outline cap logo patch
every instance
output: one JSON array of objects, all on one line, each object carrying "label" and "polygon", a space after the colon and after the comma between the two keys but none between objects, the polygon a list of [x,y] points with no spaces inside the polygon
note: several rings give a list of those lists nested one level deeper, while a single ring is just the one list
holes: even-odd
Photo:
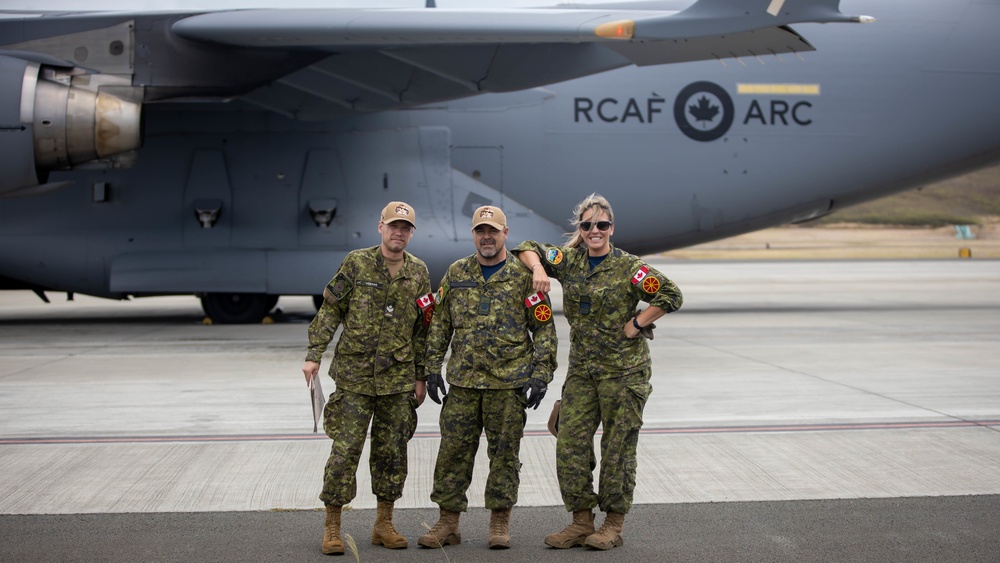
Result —
[{"label": "cap logo patch", "polygon": [[560,264],[563,259],[563,253],[559,249],[555,248],[549,248],[546,253],[546,260],[550,263],[554,265]]},{"label": "cap logo patch", "polygon": [[546,322],[551,319],[552,315],[551,309],[545,304],[540,304],[535,308],[534,313],[535,318],[540,322]]},{"label": "cap logo patch", "polygon": [[642,282],[642,288],[646,293],[653,294],[657,292],[660,288],[660,282],[656,277],[652,276],[647,276]]},{"label": "cap logo patch", "polygon": [[480,218],[492,218],[494,217],[494,213],[492,210],[487,208],[480,212]]},{"label": "cap logo patch", "polygon": [[395,213],[398,215],[409,216],[410,212],[408,208],[402,205],[397,205],[395,209]]}]

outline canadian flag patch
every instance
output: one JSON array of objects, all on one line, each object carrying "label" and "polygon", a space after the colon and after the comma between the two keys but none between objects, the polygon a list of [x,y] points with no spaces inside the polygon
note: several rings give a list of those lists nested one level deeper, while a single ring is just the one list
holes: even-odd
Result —
[{"label": "canadian flag patch", "polygon": [[546,296],[541,292],[537,292],[524,300],[526,307],[530,308],[540,303],[544,302]]},{"label": "canadian flag patch", "polygon": [[432,318],[434,309],[436,302],[435,296],[432,292],[417,298],[416,302],[422,313],[423,322],[425,326],[429,326]]},{"label": "canadian flag patch", "polygon": [[648,274],[649,270],[647,266],[643,266],[632,276],[631,281],[632,285],[637,284],[643,280]]},{"label": "canadian flag patch", "polygon": [[435,304],[435,301],[433,293],[429,293],[416,299],[419,309],[423,310]]}]

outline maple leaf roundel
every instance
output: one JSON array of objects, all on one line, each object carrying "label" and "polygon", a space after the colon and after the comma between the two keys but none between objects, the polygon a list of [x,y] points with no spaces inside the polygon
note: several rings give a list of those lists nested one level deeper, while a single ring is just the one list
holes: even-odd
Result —
[{"label": "maple leaf roundel", "polygon": [[677,95],[674,105],[674,114],[675,120],[682,133],[693,140],[704,142],[716,140],[726,134],[731,127],[734,117],[734,106],[731,96],[719,85],[706,81],[698,81],[687,86]]}]

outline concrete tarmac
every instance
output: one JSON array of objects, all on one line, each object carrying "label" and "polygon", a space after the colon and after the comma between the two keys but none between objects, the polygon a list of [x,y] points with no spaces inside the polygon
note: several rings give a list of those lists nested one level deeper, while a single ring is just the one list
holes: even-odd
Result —
[{"label": "concrete tarmac", "polygon": [[[626,521],[625,546],[605,555],[615,560],[742,561],[992,561],[1000,557],[1000,261],[689,262],[665,260],[655,264],[685,291],[685,308],[659,321],[652,349],[654,391],[645,411],[634,509]],[[302,373],[306,326],[314,311],[308,298],[282,298],[273,325],[205,326],[196,299],[182,296],[113,302],[83,297],[44,305],[31,292],[0,292],[0,561],[318,560],[322,520],[317,494],[330,441],[312,430],[312,417]],[[543,428],[566,367],[569,328],[558,314],[561,365],[541,409],[529,412],[519,502],[513,517],[514,548],[500,553],[485,549],[486,515],[482,498],[487,460],[481,447],[461,544],[441,553],[420,548],[391,553],[367,541],[374,515],[365,453],[358,475],[358,495],[345,519],[345,531],[356,539],[361,560],[556,560],[583,555],[545,548],[540,539],[567,523],[554,472],[554,440]],[[437,444],[437,406],[429,400],[420,408],[418,434],[410,443],[410,474],[404,496],[397,504],[397,528],[414,541],[438,515],[429,495]]]}]

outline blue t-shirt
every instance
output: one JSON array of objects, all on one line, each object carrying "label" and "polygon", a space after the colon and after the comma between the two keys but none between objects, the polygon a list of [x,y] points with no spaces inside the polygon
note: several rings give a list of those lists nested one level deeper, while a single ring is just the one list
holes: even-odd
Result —
[{"label": "blue t-shirt", "polygon": [[607,254],[600,256],[589,256],[589,268],[592,272],[608,255]]},{"label": "blue t-shirt", "polygon": [[490,277],[505,265],[506,259],[497,264],[488,266],[486,265],[480,264],[482,272],[484,279],[488,281]]}]

